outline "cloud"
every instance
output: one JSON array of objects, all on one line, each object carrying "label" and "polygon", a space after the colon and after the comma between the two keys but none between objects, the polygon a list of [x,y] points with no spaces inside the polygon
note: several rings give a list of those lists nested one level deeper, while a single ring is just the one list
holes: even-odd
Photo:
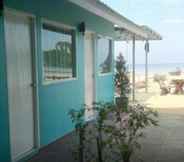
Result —
[{"label": "cloud", "polygon": [[163,22],[166,23],[179,24],[184,23],[184,19],[180,18],[171,18],[167,19],[164,19]]}]

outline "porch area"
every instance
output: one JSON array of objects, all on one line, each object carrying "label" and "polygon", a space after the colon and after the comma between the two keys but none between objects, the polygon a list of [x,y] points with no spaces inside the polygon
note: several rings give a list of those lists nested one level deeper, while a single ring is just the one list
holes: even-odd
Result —
[{"label": "porch area", "polygon": [[[132,162],[139,162],[141,158],[145,162],[183,162],[184,156],[184,135],[183,137],[184,131],[184,109],[173,108],[165,109],[159,109],[159,126],[155,127],[149,128],[145,130],[146,136],[145,138],[141,140],[142,145],[142,149],[139,151],[137,151],[132,159]],[[74,139],[74,134],[71,134],[49,145],[45,148],[41,150],[32,158],[27,162],[75,162],[74,157],[72,153],[72,142]]]}]

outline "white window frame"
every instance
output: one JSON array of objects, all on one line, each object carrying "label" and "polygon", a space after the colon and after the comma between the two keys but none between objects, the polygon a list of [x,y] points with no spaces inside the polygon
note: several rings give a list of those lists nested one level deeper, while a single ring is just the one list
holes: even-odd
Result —
[{"label": "white window frame", "polygon": [[[113,38],[111,37],[100,35],[98,35],[97,38],[97,70],[98,76],[102,77],[105,76],[113,75],[113,57],[114,59],[113,54],[113,50],[114,52],[113,45]],[[99,70],[99,64],[98,60],[99,62],[98,57],[99,53],[98,48],[98,41],[100,38],[107,39],[110,41],[111,41],[111,45],[112,49],[111,48],[112,52],[111,50],[112,54],[112,58],[111,67],[111,71],[106,73],[101,73]]]},{"label": "white window frame", "polygon": [[[43,18],[41,20],[41,45],[42,61],[42,84],[45,85],[57,84],[67,82],[78,80],[78,72],[77,68],[78,70],[77,57],[77,51],[76,47],[77,49],[76,42],[76,29],[77,31],[76,27],[75,27],[68,25],[58,22],[50,20]],[[58,80],[54,80],[48,81],[44,79],[45,74],[44,69],[44,56],[42,44],[42,34],[43,26],[44,24],[52,26],[62,30],[64,29],[69,30],[73,30],[74,32],[74,36],[73,34],[72,38],[75,39],[73,46],[75,48],[74,51],[74,56],[75,54],[74,58],[75,66],[74,71],[75,69],[75,75],[74,77]]]}]

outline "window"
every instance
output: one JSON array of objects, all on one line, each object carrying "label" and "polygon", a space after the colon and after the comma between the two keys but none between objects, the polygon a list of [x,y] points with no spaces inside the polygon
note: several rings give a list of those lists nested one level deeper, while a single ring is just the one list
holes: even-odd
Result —
[{"label": "window", "polygon": [[112,41],[108,39],[103,38],[99,38],[98,41],[98,62],[99,72],[102,74],[108,73],[112,72]]},{"label": "window", "polygon": [[73,32],[74,31],[57,28],[56,27],[45,24],[43,24],[42,33],[42,44],[44,59],[44,81],[54,81],[68,79],[76,77],[75,74],[75,61],[74,40],[74,36]]}]

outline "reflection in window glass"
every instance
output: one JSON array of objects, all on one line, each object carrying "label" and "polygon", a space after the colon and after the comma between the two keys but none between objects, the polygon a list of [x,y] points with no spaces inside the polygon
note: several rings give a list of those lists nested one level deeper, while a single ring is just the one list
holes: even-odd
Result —
[{"label": "reflection in window glass", "polygon": [[98,62],[99,62],[98,64],[100,73],[105,74],[103,73],[108,73],[112,71],[112,41],[108,39],[103,38],[99,38],[98,41]]},{"label": "reflection in window glass", "polygon": [[75,68],[74,63],[74,57],[73,40],[73,36],[72,31],[65,30],[56,28],[52,26],[46,25],[44,23],[43,27],[42,36],[42,45],[44,57],[44,80],[47,81],[60,80],[67,79],[75,77],[75,73],[74,72]]}]

